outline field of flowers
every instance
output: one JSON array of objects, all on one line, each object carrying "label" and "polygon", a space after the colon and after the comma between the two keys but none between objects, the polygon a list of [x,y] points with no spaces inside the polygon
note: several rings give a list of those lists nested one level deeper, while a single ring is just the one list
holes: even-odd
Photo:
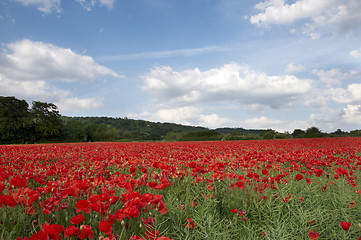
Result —
[{"label": "field of flowers", "polygon": [[92,143],[25,145],[0,146],[0,239],[133,239],[328,239],[361,239],[361,138],[301,139],[244,141],[123,143]]}]

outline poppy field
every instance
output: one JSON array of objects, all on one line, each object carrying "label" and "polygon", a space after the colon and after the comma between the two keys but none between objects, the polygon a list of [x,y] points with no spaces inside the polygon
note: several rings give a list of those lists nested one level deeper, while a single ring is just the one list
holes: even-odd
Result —
[{"label": "poppy field", "polygon": [[319,139],[296,139],[274,140],[188,142],[86,143],[23,145],[0,145],[0,239],[34,240],[63,239],[133,239],[330,239],[361,239],[361,138],[323,138]]}]

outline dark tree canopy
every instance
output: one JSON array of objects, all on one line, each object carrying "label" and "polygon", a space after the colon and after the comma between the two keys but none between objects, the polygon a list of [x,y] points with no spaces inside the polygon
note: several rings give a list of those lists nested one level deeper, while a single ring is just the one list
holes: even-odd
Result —
[{"label": "dark tree canopy", "polygon": [[28,103],[24,100],[20,100],[13,97],[6,97],[0,96],[0,132],[1,140],[7,142],[21,142],[27,138],[27,130],[30,126],[28,107]]},{"label": "dark tree canopy", "polygon": [[30,111],[33,121],[35,125],[35,129],[36,133],[40,135],[41,138],[44,138],[51,137],[59,135],[62,127],[62,123],[60,119],[60,115],[57,106],[52,103],[41,102],[37,101],[33,101],[31,110]]}]

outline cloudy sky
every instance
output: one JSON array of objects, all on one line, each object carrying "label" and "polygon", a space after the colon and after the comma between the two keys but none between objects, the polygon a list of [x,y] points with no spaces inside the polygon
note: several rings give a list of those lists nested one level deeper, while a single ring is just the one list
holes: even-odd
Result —
[{"label": "cloudy sky", "polygon": [[316,126],[325,132],[332,132],[339,128],[347,131],[361,128],[361,0],[251,0],[247,1],[231,0],[133,0],[129,1],[111,0],[1,0],[0,8],[0,96],[11,96],[31,102],[35,100],[55,103],[59,108],[61,114],[69,116],[106,116],[205,126],[211,128],[221,127],[270,128],[283,132]]}]

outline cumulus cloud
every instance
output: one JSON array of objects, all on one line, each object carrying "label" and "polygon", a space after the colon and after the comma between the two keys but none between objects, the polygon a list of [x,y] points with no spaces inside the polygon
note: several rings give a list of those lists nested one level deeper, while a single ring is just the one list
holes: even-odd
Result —
[{"label": "cumulus cloud", "polygon": [[50,44],[25,39],[21,41],[9,44],[0,53],[0,95],[9,95],[14,96],[28,100],[35,100],[57,102],[61,104],[66,110],[71,103],[81,109],[96,108],[100,106],[100,100],[90,99],[80,99],[73,97],[69,90],[63,90],[55,87],[55,82],[59,81],[63,81],[67,82],[76,81],[88,82],[98,78],[106,76],[115,77],[122,77],[108,68],[100,65],[95,62],[92,57],[75,54],[72,50],[63,48]]},{"label": "cumulus cloud", "polygon": [[332,99],[333,100],[338,103],[351,104],[361,104],[361,93],[360,95],[361,89],[361,84],[355,83],[351,84],[349,84],[346,89],[342,88],[336,88],[330,89],[330,91]]},{"label": "cumulus cloud", "polygon": [[350,71],[345,73],[343,72],[339,69],[332,69],[327,71],[314,69],[312,72],[314,74],[318,76],[321,81],[327,84],[327,86],[340,85],[343,81],[352,79],[360,76],[361,74],[359,71],[353,70]]},{"label": "cumulus cloud", "polygon": [[282,124],[282,121],[278,120],[270,119],[264,116],[260,116],[262,117],[248,119],[244,121],[245,125],[254,128],[269,128],[272,126],[278,125]]},{"label": "cumulus cloud", "polygon": [[99,108],[103,106],[102,99],[92,98],[85,98],[81,99],[77,97],[70,97],[68,98],[63,98],[56,102],[54,103],[64,112],[78,112],[84,110],[90,110]]},{"label": "cumulus cloud", "polygon": [[347,107],[343,109],[343,113],[342,117],[345,122],[349,124],[352,124],[357,125],[358,129],[361,121],[361,105],[347,105]]},{"label": "cumulus cloud", "polygon": [[203,126],[212,128],[229,125],[234,125],[234,121],[227,118],[223,118],[214,113],[212,114],[205,114],[202,109],[197,107],[191,106],[184,106],[186,107],[165,108],[159,109],[152,113],[147,111],[139,114],[128,114],[128,117],[132,118],[136,118],[147,119],[151,121],[169,122],[195,126]]},{"label": "cumulus cloud", "polygon": [[255,5],[255,8],[259,13],[253,15],[249,18],[251,23],[260,26],[266,27],[273,24],[290,25],[296,23],[302,23],[305,29],[305,32],[316,37],[318,36],[317,30],[324,27],[329,28],[334,32],[354,32],[360,30],[361,20],[361,2],[358,0],[319,0],[315,1],[311,0],[296,0],[289,4],[284,2],[286,0],[266,0]]},{"label": "cumulus cloud", "polygon": [[231,101],[238,104],[245,105],[249,105],[256,104],[269,106],[273,108],[280,108],[292,105],[298,96],[301,96],[310,90],[312,84],[310,80],[300,79],[292,75],[269,76],[265,73],[253,71],[247,66],[243,66],[235,63],[231,63],[223,66],[206,71],[201,71],[197,68],[180,72],[174,71],[170,66],[158,66],[151,70],[144,78],[144,84],[141,88],[150,93],[160,102],[170,102],[182,104],[188,104],[223,101]]},{"label": "cumulus cloud", "polygon": [[326,108],[322,111],[315,113],[311,114],[308,121],[310,126],[322,126],[323,131],[331,132],[337,130],[335,129],[340,129],[348,131],[358,129],[360,129],[361,113],[361,105],[357,104],[349,104],[344,107],[337,109]]},{"label": "cumulus cloud", "polygon": [[0,54],[0,71],[10,78],[32,80],[43,80],[88,81],[101,76],[108,75],[115,77],[120,77],[117,73],[104,66],[97,64],[92,57],[80,55],[74,52],[70,49],[63,48],[50,44],[23,39],[24,40],[13,43],[7,45],[7,51]]}]

